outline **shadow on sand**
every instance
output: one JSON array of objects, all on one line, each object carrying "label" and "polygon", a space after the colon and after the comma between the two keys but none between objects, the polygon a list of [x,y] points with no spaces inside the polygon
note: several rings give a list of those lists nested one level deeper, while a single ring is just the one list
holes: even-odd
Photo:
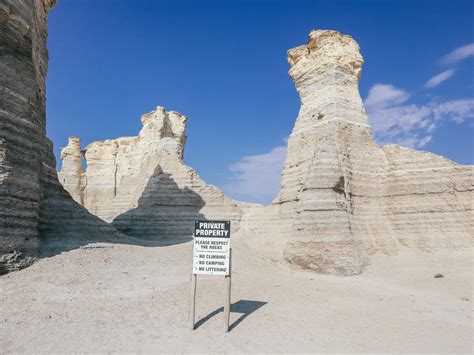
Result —
[{"label": "shadow on sand", "polygon": [[[230,311],[234,313],[241,313],[242,315],[235,321],[229,326],[229,331],[231,331],[243,321],[251,314],[258,310],[260,308],[264,306],[268,302],[258,301],[244,300],[240,300],[232,304],[231,303]],[[199,320],[195,325],[195,329],[199,328],[203,324],[213,317],[224,311],[224,307],[220,307]]]},{"label": "shadow on sand", "polygon": [[200,195],[186,187],[180,188],[170,175],[164,172],[158,165],[138,201],[138,206],[120,215],[110,224],[91,214],[84,208],[72,200],[62,187],[53,186],[45,195],[42,218],[44,222],[40,231],[41,239],[39,257],[48,257],[93,243],[113,243],[146,246],[165,246],[183,243],[192,240],[195,219],[205,219],[204,215],[199,212],[206,205]]},{"label": "shadow on sand", "polygon": [[157,166],[138,202],[138,207],[130,210],[122,214],[115,218],[112,224],[117,230],[129,236],[147,240],[151,240],[163,246],[172,245],[189,241],[192,239],[194,224],[194,220],[199,219],[206,219],[199,211],[204,207],[205,203],[201,196],[187,187],[180,188],[172,178],[170,174],[165,173],[160,166]]}]

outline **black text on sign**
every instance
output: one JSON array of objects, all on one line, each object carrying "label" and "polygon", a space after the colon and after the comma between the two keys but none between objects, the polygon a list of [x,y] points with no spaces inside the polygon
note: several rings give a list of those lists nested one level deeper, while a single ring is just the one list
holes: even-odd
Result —
[{"label": "black text on sign", "polygon": [[229,269],[230,232],[230,221],[200,221],[195,221],[194,240],[193,267],[193,274],[222,275],[229,275]]}]

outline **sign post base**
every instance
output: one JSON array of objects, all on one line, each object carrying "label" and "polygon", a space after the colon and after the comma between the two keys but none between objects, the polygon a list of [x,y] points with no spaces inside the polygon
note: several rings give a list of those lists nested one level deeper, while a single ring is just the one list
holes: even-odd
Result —
[{"label": "sign post base", "polygon": [[232,249],[230,249],[229,252],[229,271],[228,275],[225,276],[226,284],[226,295],[224,309],[225,331],[225,332],[229,332],[230,317],[231,295],[231,283],[232,267],[231,269],[232,261]]},{"label": "sign post base", "polygon": [[196,296],[197,280],[197,276],[196,274],[192,274],[191,286],[190,301],[190,312],[189,316],[191,324],[191,330],[195,330],[195,314]]}]

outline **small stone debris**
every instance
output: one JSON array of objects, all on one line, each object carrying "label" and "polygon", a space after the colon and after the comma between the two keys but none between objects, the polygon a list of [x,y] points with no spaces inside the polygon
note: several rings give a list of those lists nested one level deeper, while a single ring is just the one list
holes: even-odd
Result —
[{"label": "small stone debris", "polygon": [[444,278],[444,275],[439,273],[438,273],[434,275],[434,278]]}]

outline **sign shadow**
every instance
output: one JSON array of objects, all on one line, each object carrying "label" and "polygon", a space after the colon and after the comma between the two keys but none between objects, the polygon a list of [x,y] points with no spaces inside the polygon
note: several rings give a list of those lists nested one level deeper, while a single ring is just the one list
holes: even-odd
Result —
[{"label": "sign shadow", "polygon": [[[246,300],[240,300],[230,305],[230,313],[241,313],[242,315],[229,326],[229,332],[231,331],[243,321],[251,314],[253,313],[263,306],[269,302]],[[199,328],[202,325],[210,319],[223,311],[225,307],[220,307],[207,315],[198,321],[195,325],[195,329]]]}]

